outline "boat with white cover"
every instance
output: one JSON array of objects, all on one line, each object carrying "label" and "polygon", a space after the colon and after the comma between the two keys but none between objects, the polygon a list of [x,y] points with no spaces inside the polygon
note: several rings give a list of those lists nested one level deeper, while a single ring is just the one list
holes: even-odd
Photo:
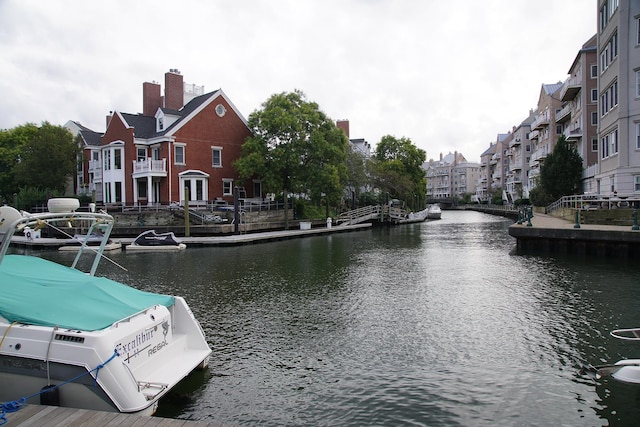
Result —
[{"label": "boat with white cover", "polygon": [[[4,408],[19,408],[27,403],[53,404],[62,406],[115,412],[152,414],[157,407],[159,399],[196,368],[206,368],[211,352],[201,327],[183,297],[145,292],[95,274],[114,222],[111,216],[103,213],[73,212],[78,202],[63,203],[59,199],[48,208],[57,212],[24,215],[8,205],[0,207],[0,231],[4,236],[0,250],[0,398]],[[70,222],[88,230],[88,234],[98,231],[106,237],[99,247],[82,246],[69,267],[38,257],[13,253],[9,249],[13,234],[25,228],[59,227]],[[87,272],[79,270],[79,265],[87,265]]]},{"label": "boat with white cover", "polygon": [[[589,365],[582,368],[581,373],[590,375],[596,379],[600,379],[604,377],[609,376],[618,381],[635,384],[640,384],[640,359],[623,359],[611,365],[607,365],[595,366]],[[621,329],[615,330],[610,333],[612,337],[627,341],[640,342],[640,328],[631,328],[629,329]]]},{"label": "boat with white cover", "polygon": [[435,219],[441,219],[441,214],[442,212],[440,206],[437,204],[432,204],[427,208],[427,212],[426,217],[428,219],[434,220]]}]

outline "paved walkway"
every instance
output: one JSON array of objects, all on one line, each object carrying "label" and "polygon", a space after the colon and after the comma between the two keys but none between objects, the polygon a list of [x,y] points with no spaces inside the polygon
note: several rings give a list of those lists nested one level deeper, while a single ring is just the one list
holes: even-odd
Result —
[{"label": "paved walkway", "polygon": [[[574,229],[575,221],[571,221],[545,214],[539,213],[535,213],[531,221],[531,226],[537,228],[560,229]],[[580,224],[580,229],[589,230],[614,231],[623,232],[632,231],[632,226],[603,225],[597,224]],[[522,225],[516,224],[512,225],[512,227],[528,227],[526,220]]]}]

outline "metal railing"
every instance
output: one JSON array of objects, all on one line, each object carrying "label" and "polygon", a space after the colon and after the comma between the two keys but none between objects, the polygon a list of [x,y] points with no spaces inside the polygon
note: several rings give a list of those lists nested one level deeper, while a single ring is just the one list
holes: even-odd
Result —
[{"label": "metal railing", "polygon": [[546,213],[551,213],[559,209],[567,208],[570,209],[606,209],[632,207],[635,203],[637,205],[640,201],[640,195],[614,195],[610,196],[598,195],[584,195],[579,195],[565,196],[558,200],[547,206],[545,210]]}]

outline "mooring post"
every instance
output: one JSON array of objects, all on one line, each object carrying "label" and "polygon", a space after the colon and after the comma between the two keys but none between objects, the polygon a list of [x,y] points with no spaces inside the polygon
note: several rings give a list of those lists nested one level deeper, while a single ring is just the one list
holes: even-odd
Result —
[{"label": "mooring post", "polygon": [[638,224],[638,209],[634,209],[633,214],[633,223],[632,230],[639,230],[640,228],[640,227]]},{"label": "mooring post", "polygon": [[580,228],[580,213],[579,209],[576,209],[575,216],[575,223],[573,227],[574,228]]}]

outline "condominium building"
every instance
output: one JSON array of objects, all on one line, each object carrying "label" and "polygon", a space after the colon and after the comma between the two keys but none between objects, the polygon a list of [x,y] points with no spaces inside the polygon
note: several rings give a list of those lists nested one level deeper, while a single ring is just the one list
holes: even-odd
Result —
[{"label": "condominium building", "polygon": [[529,191],[536,187],[540,172],[540,168],[545,159],[553,150],[558,139],[563,133],[563,129],[562,125],[556,123],[556,111],[561,110],[560,92],[563,86],[562,82],[551,84],[543,84],[540,91],[537,107],[534,113],[534,119],[531,125],[531,130],[529,137],[532,143],[532,153],[529,164],[529,172],[527,180],[527,184]]},{"label": "condominium building", "polygon": [[519,125],[513,127],[510,137],[505,142],[507,145],[507,167],[503,200],[508,203],[512,203],[523,198],[528,198],[529,189],[527,185],[527,181],[530,160],[532,151],[532,145],[529,136],[531,128],[531,124],[534,120],[533,111],[531,111],[529,116]]},{"label": "condominium building", "polygon": [[427,188],[426,190],[427,200],[439,200],[455,198],[462,198],[466,194],[474,194],[476,190],[475,186],[480,174],[480,165],[476,163],[469,163],[464,156],[456,151],[456,152],[445,155],[440,154],[440,158],[438,161],[431,159],[422,166],[426,172]]},{"label": "condominium building", "polygon": [[595,175],[595,189],[598,194],[605,195],[631,196],[640,194],[640,2],[627,0],[598,0],[598,18],[597,41],[599,57],[599,68],[598,89],[599,97],[598,120],[598,170]]},{"label": "condominium building", "polygon": [[563,134],[568,142],[573,144],[583,160],[583,192],[588,193],[596,192],[594,176],[597,170],[598,154],[598,139],[597,134],[598,112],[598,90],[597,83],[598,73],[597,36],[593,35],[580,49],[568,72],[569,76],[565,81],[560,93],[561,107],[556,113],[556,124],[563,127]]}]

